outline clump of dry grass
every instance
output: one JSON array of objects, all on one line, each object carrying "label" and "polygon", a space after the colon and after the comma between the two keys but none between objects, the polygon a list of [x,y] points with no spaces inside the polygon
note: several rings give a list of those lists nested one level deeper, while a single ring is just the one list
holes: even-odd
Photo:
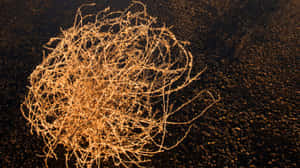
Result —
[{"label": "clump of dry grass", "polygon": [[[185,49],[186,42],[177,40],[174,34],[165,26],[159,27],[155,25],[155,18],[148,15],[144,4],[135,1],[126,11],[110,12],[109,8],[96,14],[83,16],[79,7],[73,27],[62,31],[62,37],[51,38],[47,47],[51,51],[30,75],[30,83],[28,95],[21,107],[21,111],[32,127],[43,139],[45,143],[45,158],[56,157],[55,149],[60,144],[66,148],[66,165],[71,156],[75,157],[77,167],[90,167],[94,164],[99,166],[102,161],[112,160],[116,166],[121,165],[125,167],[131,164],[139,166],[155,154],[175,147],[184,139],[187,133],[179,139],[177,143],[170,147],[165,146],[166,124],[188,124],[200,117],[202,113],[189,121],[180,123],[168,121],[169,117],[202,94],[207,92],[213,100],[213,104],[218,101],[207,91],[202,91],[192,99],[183,104],[176,109],[172,109],[169,99],[172,93],[179,91],[198,78],[202,71],[194,76],[190,75],[193,64],[193,55]],[[133,13],[131,9],[140,9]],[[204,111],[211,107],[211,103]]]}]

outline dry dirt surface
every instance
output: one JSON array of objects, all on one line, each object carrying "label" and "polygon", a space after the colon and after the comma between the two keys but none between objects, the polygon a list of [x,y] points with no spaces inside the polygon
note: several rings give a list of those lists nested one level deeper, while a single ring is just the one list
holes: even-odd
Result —
[{"label": "dry dirt surface", "polygon": [[[155,155],[145,167],[225,167],[229,168],[282,167],[299,167],[300,149],[299,99],[300,93],[299,83],[300,5],[298,0],[222,0],[142,0],[147,6],[150,14],[158,18],[159,23],[173,26],[171,30],[182,40],[187,40],[191,42],[190,49],[195,58],[194,62],[195,72],[199,72],[207,64],[207,69],[200,79],[173,98],[180,103],[188,99],[193,94],[203,89],[208,89],[216,95],[220,94],[222,99],[201,118],[195,121],[188,136],[177,148]],[[74,14],[83,1],[75,0],[51,0],[47,1],[39,0],[18,1],[14,0],[0,0],[0,152],[0,167],[6,168],[25,167],[44,167],[43,158],[39,157],[42,152],[44,144],[41,138],[34,133],[30,134],[30,128],[20,111],[20,105],[23,101],[27,92],[26,86],[29,84],[28,77],[37,65],[41,63],[42,58],[43,46],[51,37],[59,35],[60,28],[65,29],[72,26]],[[184,108],[180,114],[176,116],[176,120],[188,120],[203,109],[208,102],[204,98],[196,101]],[[88,0],[97,3],[96,7],[91,8],[89,12],[98,11],[110,5],[114,9],[127,8],[128,1],[119,4],[117,0]],[[48,161],[49,167],[64,167],[64,148],[58,147],[58,160],[51,159]],[[175,137],[187,129],[183,127],[168,130]],[[101,167],[113,167],[112,162],[106,162]]]}]

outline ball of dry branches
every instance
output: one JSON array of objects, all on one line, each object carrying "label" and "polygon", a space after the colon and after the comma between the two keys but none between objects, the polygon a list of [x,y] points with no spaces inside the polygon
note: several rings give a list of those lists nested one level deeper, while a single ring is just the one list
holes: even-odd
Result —
[{"label": "ball of dry branches", "polygon": [[[82,15],[81,8],[78,9],[73,26],[66,30],[62,30],[62,36],[51,38],[48,44],[49,54],[45,56],[41,64],[37,66],[30,76],[30,83],[29,90],[21,109],[24,116],[29,122],[35,132],[42,137],[45,143],[45,158],[56,157],[55,149],[59,145],[63,145],[66,149],[66,161],[75,156],[77,167],[90,167],[94,164],[99,165],[103,161],[112,160],[116,166],[121,165],[125,167],[131,164],[139,166],[155,154],[171,148],[165,145],[166,124],[176,124],[177,123],[169,122],[168,118],[194,99],[189,100],[176,109],[170,109],[169,95],[182,89],[198,78],[202,71],[194,76],[191,75],[193,56],[185,47],[187,43],[177,39],[167,26],[156,26],[156,18],[148,15],[145,5],[139,2],[134,2],[124,11],[112,12],[106,9],[94,15]],[[197,115],[193,120],[177,124],[189,124],[201,115]],[[183,137],[174,146],[181,142]]]}]

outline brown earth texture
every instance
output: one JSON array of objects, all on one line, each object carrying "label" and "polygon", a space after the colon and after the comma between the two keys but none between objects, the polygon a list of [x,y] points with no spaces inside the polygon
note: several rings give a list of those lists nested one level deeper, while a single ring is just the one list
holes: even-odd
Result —
[{"label": "brown earth texture", "polygon": [[[200,118],[194,122],[191,131],[184,141],[176,148],[156,155],[143,166],[157,168],[163,167],[170,168],[216,167],[227,168],[253,168],[257,167],[288,168],[300,167],[300,117],[299,102],[300,90],[299,86],[300,26],[300,1],[296,0],[143,0],[150,14],[158,18],[158,23],[164,23],[168,26],[172,26],[172,30],[179,39],[191,41],[190,49],[195,58],[194,62],[195,72],[200,71],[206,65],[207,69],[200,79],[173,98],[177,102],[183,102],[202,89],[207,89],[216,95],[220,94],[221,100]],[[128,6],[130,0],[96,0],[92,1],[68,0],[28,0],[24,1],[10,0],[0,0],[0,168],[18,168],[45,167],[41,156],[44,144],[41,138],[34,133],[30,134],[30,128],[20,111],[20,105],[24,100],[27,90],[25,86],[29,85],[28,77],[37,65],[41,63],[44,44],[52,37],[59,35],[60,28],[65,29],[71,26],[77,9],[81,4],[89,2],[97,2],[96,6],[91,8],[89,12],[98,11],[110,5],[113,10],[124,9]],[[188,120],[203,109],[208,100],[204,97],[190,104],[174,117],[178,120]],[[48,166],[57,168],[65,166],[64,153],[64,147],[57,147],[58,159],[52,159],[48,160]],[[168,139],[171,143],[187,129],[184,127],[169,129],[169,133],[176,137]],[[114,167],[110,161],[103,163],[102,167]]]}]

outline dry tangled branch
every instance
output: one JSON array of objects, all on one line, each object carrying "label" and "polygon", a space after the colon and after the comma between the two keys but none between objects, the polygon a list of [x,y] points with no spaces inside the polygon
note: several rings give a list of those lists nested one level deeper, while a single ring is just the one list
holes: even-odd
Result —
[{"label": "dry tangled branch", "polygon": [[[207,91],[203,91],[176,109],[172,109],[169,100],[171,94],[182,89],[198,78],[202,71],[192,77],[191,73],[193,62],[193,55],[185,49],[186,42],[177,40],[174,34],[165,26],[155,28],[155,18],[148,15],[144,4],[135,1],[126,11],[111,12],[108,8],[94,15],[82,15],[80,7],[76,15],[73,27],[62,31],[62,37],[51,38],[48,44],[49,53],[30,75],[30,83],[28,95],[21,107],[21,111],[32,127],[43,139],[45,143],[45,158],[57,157],[55,151],[57,145],[62,144],[66,149],[66,167],[70,157],[76,157],[76,167],[90,167],[94,164],[99,166],[102,161],[112,160],[116,166],[121,165],[125,167],[133,163],[140,168],[142,163],[149,161],[149,158],[155,154],[177,146],[185,137],[179,138],[178,142],[171,147],[165,146],[166,124],[188,124],[200,117],[202,113],[189,121],[179,123],[168,121],[169,117],[202,94],[207,92],[213,100],[213,104],[218,101]],[[140,9],[135,12],[131,12],[134,9]],[[204,111],[211,107],[211,103]]]}]

